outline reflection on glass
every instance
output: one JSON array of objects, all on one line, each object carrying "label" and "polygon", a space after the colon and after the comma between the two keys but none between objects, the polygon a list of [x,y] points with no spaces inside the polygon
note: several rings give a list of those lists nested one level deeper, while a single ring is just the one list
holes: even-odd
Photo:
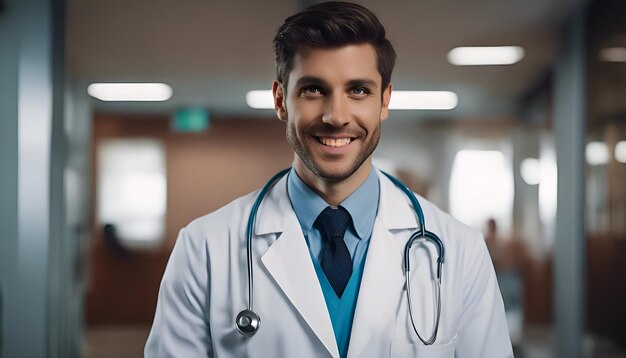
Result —
[{"label": "reflection on glass", "polygon": [[511,222],[514,191],[512,169],[510,164],[501,151],[472,150],[462,150],[457,153],[453,163],[450,184],[450,210],[452,215],[466,224],[478,229],[482,229],[487,221],[491,218],[496,220],[505,231],[511,227]]},{"label": "reflection on glass", "polygon": [[616,144],[614,152],[615,158],[618,162],[622,163],[626,163],[626,141],[621,141]]},{"label": "reflection on glass", "polygon": [[541,236],[546,247],[553,247],[555,236],[555,225],[557,206],[557,193],[558,177],[555,146],[553,140],[547,136],[541,137],[540,150],[541,182],[539,185],[539,215],[542,225],[542,234]]},{"label": "reflection on glass", "polygon": [[520,173],[524,181],[529,185],[538,185],[541,181],[541,165],[539,159],[535,158],[527,158],[521,161],[520,168]]},{"label": "reflection on glass", "polygon": [[610,48],[605,48],[600,51],[599,56],[599,60],[606,62],[626,62],[626,47],[608,47]]},{"label": "reflection on glass", "polygon": [[157,246],[162,240],[164,236],[166,205],[166,182],[165,151],[163,145],[159,140],[151,139],[119,139],[103,140],[98,147],[98,220],[101,225],[109,224],[114,225],[120,241],[130,246]]},{"label": "reflection on glass", "polygon": [[590,165],[604,165],[608,163],[609,157],[609,152],[607,144],[604,142],[595,141],[597,142],[589,142],[586,146],[586,150],[585,154],[587,163]]}]

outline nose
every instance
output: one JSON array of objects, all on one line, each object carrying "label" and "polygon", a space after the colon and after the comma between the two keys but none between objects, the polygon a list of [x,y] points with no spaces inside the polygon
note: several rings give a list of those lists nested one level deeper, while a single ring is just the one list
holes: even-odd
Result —
[{"label": "nose", "polygon": [[349,120],[349,115],[347,99],[344,95],[339,93],[327,97],[324,115],[323,114],[322,120],[323,122],[331,125],[338,128],[342,127],[348,124]]}]

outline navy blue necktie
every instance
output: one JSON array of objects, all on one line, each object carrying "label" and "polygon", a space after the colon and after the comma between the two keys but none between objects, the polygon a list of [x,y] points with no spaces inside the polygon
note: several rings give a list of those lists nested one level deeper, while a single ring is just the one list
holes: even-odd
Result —
[{"label": "navy blue necktie", "polygon": [[345,288],[352,274],[352,261],[350,253],[344,241],[344,235],[351,218],[349,212],[340,206],[336,209],[328,207],[321,212],[315,223],[316,226],[320,231],[325,243],[321,261],[321,266],[328,280],[338,297],[341,298]]}]

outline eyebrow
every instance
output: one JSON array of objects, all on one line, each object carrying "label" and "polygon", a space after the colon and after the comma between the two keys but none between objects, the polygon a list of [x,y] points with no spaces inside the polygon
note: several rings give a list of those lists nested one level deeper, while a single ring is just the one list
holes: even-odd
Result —
[{"label": "eyebrow", "polygon": [[[311,76],[303,76],[296,81],[295,86],[300,87],[304,85],[314,85],[322,87],[326,87],[327,83],[319,77]],[[376,87],[378,84],[374,80],[366,78],[361,79],[354,79],[347,82],[347,87],[351,88],[356,87]]]},{"label": "eyebrow", "polygon": [[312,76],[303,76],[296,81],[295,85],[296,87],[300,87],[306,85],[314,85],[322,87],[326,86],[326,82],[320,78]]},{"label": "eyebrow", "polygon": [[348,82],[348,87],[352,88],[355,87],[363,87],[374,88],[378,86],[378,85],[374,80],[368,79],[356,79]]}]

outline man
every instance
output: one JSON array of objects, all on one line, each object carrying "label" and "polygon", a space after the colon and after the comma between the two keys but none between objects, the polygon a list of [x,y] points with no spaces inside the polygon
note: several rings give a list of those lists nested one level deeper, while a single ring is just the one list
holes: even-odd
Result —
[{"label": "man", "polygon": [[277,117],[286,123],[287,141],[295,152],[292,170],[271,187],[259,206],[251,243],[254,311],[260,316],[260,326],[253,336],[239,334],[234,319],[249,304],[246,228],[258,192],[241,198],[211,214],[195,220],[181,231],[162,281],[155,320],[145,351],[146,356],[291,357],[512,357],[501,296],[482,236],[444,213],[423,198],[419,198],[429,230],[438,234],[446,250],[442,281],[440,320],[437,319],[436,246],[422,240],[411,251],[410,283],[415,330],[412,326],[404,283],[403,250],[411,235],[419,229],[416,213],[407,196],[371,165],[371,156],[379,141],[381,122],[387,119],[392,87],[390,78],[396,56],[381,24],[370,11],[356,4],[322,3],[286,19],[273,41],[278,70],[273,89]]}]

